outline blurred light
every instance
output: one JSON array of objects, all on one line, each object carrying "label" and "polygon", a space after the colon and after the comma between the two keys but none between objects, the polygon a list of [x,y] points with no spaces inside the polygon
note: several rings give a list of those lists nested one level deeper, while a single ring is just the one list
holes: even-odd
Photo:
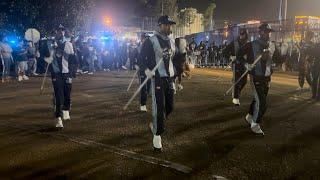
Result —
[{"label": "blurred light", "polygon": [[261,22],[257,20],[249,20],[251,21],[247,21],[247,24],[251,25],[254,24],[260,24]]},{"label": "blurred light", "polygon": [[18,37],[17,37],[13,35],[9,36],[6,37],[8,43],[13,47],[15,47],[16,46],[18,41]]},{"label": "blurred light", "polygon": [[112,26],[112,19],[109,17],[105,16],[103,19],[103,21],[104,25],[108,26]]},{"label": "blurred light", "polygon": [[295,16],[296,19],[315,19],[319,20],[320,18],[320,16]]},{"label": "blurred light", "polygon": [[229,34],[227,30],[225,33],[225,37],[228,37]]},{"label": "blurred light", "polygon": [[109,37],[103,36],[102,35],[101,40],[109,40],[111,38]]}]

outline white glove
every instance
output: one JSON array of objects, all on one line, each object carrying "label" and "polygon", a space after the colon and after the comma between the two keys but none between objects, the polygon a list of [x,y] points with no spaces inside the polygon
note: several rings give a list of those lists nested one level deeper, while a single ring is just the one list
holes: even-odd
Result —
[{"label": "white glove", "polygon": [[39,58],[40,58],[40,52],[38,50],[36,53],[36,57]]},{"label": "white glove", "polygon": [[247,64],[249,63],[245,64],[246,69],[249,71],[250,71],[255,67],[251,64]]},{"label": "white glove", "polygon": [[136,65],[134,66],[137,71],[141,70],[140,69],[138,65]]},{"label": "white glove", "polygon": [[153,72],[148,69],[146,69],[145,72],[146,76],[150,79],[155,75],[155,72]]},{"label": "white glove", "polygon": [[263,49],[263,52],[268,52],[272,50],[269,48],[267,49]]},{"label": "white glove", "polygon": [[45,57],[44,60],[46,62],[49,64],[51,64],[53,60],[53,52],[51,52],[49,57]]},{"label": "white glove", "polygon": [[233,63],[236,59],[236,56],[230,56],[230,59]]},{"label": "white glove", "polygon": [[51,64],[53,60],[53,57],[51,56],[49,57],[45,57],[44,60],[46,62],[49,64]]}]

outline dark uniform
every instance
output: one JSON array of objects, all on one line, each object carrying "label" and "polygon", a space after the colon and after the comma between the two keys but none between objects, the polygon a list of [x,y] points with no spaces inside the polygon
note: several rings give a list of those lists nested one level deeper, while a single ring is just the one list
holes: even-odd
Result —
[{"label": "dark uniform", "polygon": [[154,135],[161,135],[164,131],[164,122],[173,109],[173,101],[174,89],[173,85],[174,69],[172,61],[174,48],[174,42],[169,38],[164,36],[157,32],[156,35],[147,39],[143,45],[141,52],[141,56],[144,61],[142,64],[141,69],[143,70],[147,68],[151,70],[154,68],[159,61],[163,61],[163,62],[155,73],[155,77],[151,81],[151,87],[153,102],[153,117]]},{"label": "dark uniform", "polygon": [[[259,134],[264,134],[260,128],[259,123],[261,123],[264,114],[265,114],[267,107],[267,97],[269,90],[269,85],[271,80],[272,70],[272,65],[274,60],[278,60],[279,53],[276,49],[274,44],[260,37],[258,39],[252,42],[246,44],[239,52],[239,57],[247,57],[245,62],[249,64],[248,68],[250,71],[252,87],[253,87],[253,92],[254,98],[252,102],[250,107],[249,112],[246,118],[249,123],[251,124],[251,128],[254,133]],[[260,36],[267,34],[273,31],[268,24],[262,24],[259,28],[261,34]],[[258,59],[262,55],[261,59],[253,66],[254,61]]]},{"label": "dark uniform", "polygon": [[[145,60],[147,59],[143,59],[143,57],[146,58],[146,54],[142,54],[141,50],[142,50],[143,45],[144,41],[142,41],[138,48],[138,60],[137,64],[139,68],[139,72],[138,72],[140,84],[142,84],[145,80],[147,77],[145,73]],[[149,92],[150,92],[151,80],[148,80],[147,84],[144,86],[142,88],[140,92],[140,110],[143,111],[147,111],[146,107],[147,99]],[[141,39],[145,40],[149,38],[146,34],[142,34],[141,37]]]},{"label": "dark uniform", "polygon": [[311,85],[312,95],[312,99],[319,101],[320,101],[320,44],[313,44],[307,49],[306,53],[308,57],[310,65],[310,69],[312,80]]},{"label": "dark uniform", "polygon": [[313,79],[312,88],[312,98],[318,101],[320,101],[320,44],[317,44],[315,47],[314,52],[315,58],[313,63],[312,66],[311,70]]},{"label": "dark uniform", "polygon": [[[238,38],[237,40],[235,40],[228,45],[227,46],[223,53],[229,57],[231,56],[235,56],[236,58],[233,63],[233,79],[234,83],[238,81],[240,77],[244,74],[246,70],[245,66],[245,62],[244,57],[239,56],[238,53],[241,48],[247,43],[248,43],[247,36],[247,32],[245,29],[241,29],[240,31],[240,35],[244,35],[246,36],[245,39],[242,39]],[[235,105],[240,105],[239,100],[242,89],[244,88],[247,82],[247,75],[244,76],[235,86],[233,90],[233,101]],[[236,100],[237,102],[234,101]]]},{"label": "dark uniform", "polygon": [[178,84],[178,90],[182,90],[183,88],[182,83],[181,85],[182,79],[182,75],[184,72],[187,58],[187,49],[186,44],[187,46],[186,40],[182,38],[176,38],[175,40],[175,44],[177,49],[175,55],[173,59],[173,63],[175,70],[175,79]]},{"label": "dark uniform", "polygon": [[[167,35],[163,35],[170,33],[164,31],[169,31],[168,26],[175,24],[168,16],[161,16],[158,21],[160,27],[164,34],[157,32],[151,37],[144,42],[142,47],[141,54],[143,62],[141,65],[142,70],[146,69],[146,75],[151,78],[152,105],[152,109],[153,121],[150,125],[153,135],[153,147],[157,150],[162,149],[161,139],[161,135],[164,133],[165,129],[164,123],[173,110],[174,100],[174,84],[173,79],[175,75],[173,63],[173,59],[175,52],[175,44],[174,40]],[[154,70],[157,66],[155,72],[149,70]]]},{"label": "dark uniform", "polygon": [[71,99],[72,81],[72,77],[71,72],[69,69],[69,56],[74,54],[72,43],[68,41],[64,41],[63,36],[61,39],[56,41],[57,45],[54,50],[53,59],[52,63],[50,64],[49,68],[51,72],[52,82],[54,90],[55,104],[55,117],[58,121],[56,127],[62,128],[63,127],[61,119],[68,120],[70,119],[69,113],[71,106]]}]

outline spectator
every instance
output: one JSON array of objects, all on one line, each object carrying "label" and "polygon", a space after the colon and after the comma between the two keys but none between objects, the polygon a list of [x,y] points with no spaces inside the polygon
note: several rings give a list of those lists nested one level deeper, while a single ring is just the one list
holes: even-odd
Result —
[{"label": "spectator", "polygon": [[94,73],[94,48],[92,44],[92,40],[90,39],[89,38],[86,44],[85,43],[83,54],[84,58],[88,65],[88,69],[87,67],[88,73],[89,75],[93,75]]},{"label": "spectator", "polygon": [[27,52],[28,62],[28,72],[29,76],[34,75],[34,76],[38,76],[37,72],[36,74],[37,68],[37,60],[36,58],[37,50],[35,46],[32,42],[28,42]]},{"label": "spectator", "polygon": [[84,36],[82,35],[80,35],[78,39],[76,41],[74,45],[75,49],[76,49],[76,53],[79,64],[78,71],[78,73],[82,74],[84,70],[84,68],[86,65],[86,63],[83,55],[84,47],[83,40],[84,42]]},{"label": "spectator", "polygon": [[11,65],[13,61],[12,55],[12,51],[13,51],[9,44],[6,42],[6,38],[2,37],[0,37],[0,58],[3,66],[2,75],[2,83],[9,82],[10,80],[10,71]]},{"label": "spectator", "polygon": [[28,51],[26,47],[25,46],[23,41],[21,41],[18,46],[17,49],[17,58],[16,58],[18,69],[18,80],[19,82],[23,80],[29,80],[29,78],[26,74],[26,72],[28,69],[28,57],[27,55]]},{"label": "spectator", "polygon": [[129,54],[130,66],[130,70],[134,70],[136,68],[134,67],[137,63],[138,59],[138,55],[139,53],[137,48],[138,48],[136,44],[134,44],[136,43],[132,41],[130,44],[129,49]]}]

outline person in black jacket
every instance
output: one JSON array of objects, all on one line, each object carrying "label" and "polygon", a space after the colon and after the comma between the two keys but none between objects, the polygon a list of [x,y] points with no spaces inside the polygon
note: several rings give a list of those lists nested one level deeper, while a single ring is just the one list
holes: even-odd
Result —
[{"label": "person in black jacket", "polygon": [[310,87],[312,86],[311,65],[312,57],[312,56],[307,55],[310,54],[310,50],[312,49],[313,44],[311,40],[313,36],[313,33],[311,32],[307,32],[305,37],[304,41],[300,43],[300,53],[301,55],[298,64],[298,70],[299,74],[298,78],[299,84],[299,90],[303,90],[304,85],[305,81],[305,79]]},{"label": "person in black jacket", "polygon": [[314,58],[313,59],[311,70],[312,78],[313,78],[312,85],[312,99],[318,101],[320,101],[320,44],[318,43],[314,45],[312,54]]},{"label": "person in black jacket", "polygon": [[318,43],[313,42],[312,40],[314,37],[314,33],[310,31],[308,31],[306,37],[306,41],[304,45],[302,47],[302,51],[304,55],[306,63],[310,65],[308,69],[307,74],[309,74],[311,78],[310,83],[312,94],[311,100],[312,99],[318,101],[320,101],[320,44]]},{"label": "person in black jacket", "polygon": [[[60,24],[55,40],[55,46],[53,52],[53,58],[52,62],[49,67],[51,74],[52,81],[54,92],[55,112],[56,124],[56,128],[64,128],[62,120],[70,120],[71,98],[72,85],[72,81],[71,68],[69,59],[70,55],[74,55],[74,49],[72,44],[69,38],[65,36],[65,31],[64,27]],[[51,51],[50,54],[51,57]]]},{"label": "person in black jacket", "polygon": [[[135,67],[135,68],[138,72],[140,84],[142,84],[145,80],[147,77],[144,70],[146,70],[139,67],[143,67],[144,60],[141,53],[142,48],[144,43],[149,37],[147,34],[143,33],[142,32],[140,39],[141,37],[141,41],[140,44],[138,48],[138,61],[136,66]],[[151,82],[151,80],[149,80],[145,86],[144,85],[142,89],[140,92],[140,111],[145,112],[147,112],[147,108],[146,106],[148,94],[150,90]]]},{"label": "person in black jacket", "polygon": [[175,80],[177,83],[177,90],[179,91],[183,90],[182,82],[182,78],[184,71],[187,58],[187,43],[185,39],[183,38],[176,38],[175,41],[176,49],[177,47],[176,53],[173,59],[173,64],[175,68],[176,72],[176,75]]},{"label": "person in black jacket", "polygon": [[164,133],[165,129],[164,123],[173,110],[174,98],[174,85],[173,78],[175,75],[174,68],[172,60],[175,53],[175,44],[174,39],[170,37],[171,32],[171,26],[176,23],[167,16],[163,16],[158,19],[159,31],[155,31],[155,35],[146,40],[143,44],[141,51],[141,59],[142,61],[140,69],[145,71],[146,76],[151,79],[152,103],[153,103],[152,107],[153,122],[149,124],[154,136],[153,139],[153,146],[155,150],[162,150],[161,135]]},{"label": "person in black jacket", "polygon": [[[238,54],[239,50],[246,44],[248,43],[248,34],[246,29],[240,29],[238,38],[230,43],[224,50],[223,53],[231,59],[232,59],[233,71],[233,81],[234,83],[238,81],[240,77],[244,74],[246,70],[243,57],[239,57]],[[244,88],[247,82],[247,75],[241,79],[239,83],[236,84],[233,90],[233,98],[232,102],[237,106],[240,106],[240,100],[239,100],[242,89]]]},{"label": "person in black jacket", "polygon": [[256,40],[248,43],[239,50],[238,56],[245,60],[246,67],[250,72],[251,80],[253,91],[254,98],[252,102],[250,107],[249,112],[246,117],[247,122],[250,124],[252,132],[259,134],[264,135],[264,133],[261,129],[260,124],[265,113],[267,108],[267,97],[269,90],[272,72],[272,65],[275,61],[279,60],[279,53],[280,52],[276,51],[275,44],[270,41],[271,32],[274,32],[269,24],[263,23],[259,28],[259,38]]}]

